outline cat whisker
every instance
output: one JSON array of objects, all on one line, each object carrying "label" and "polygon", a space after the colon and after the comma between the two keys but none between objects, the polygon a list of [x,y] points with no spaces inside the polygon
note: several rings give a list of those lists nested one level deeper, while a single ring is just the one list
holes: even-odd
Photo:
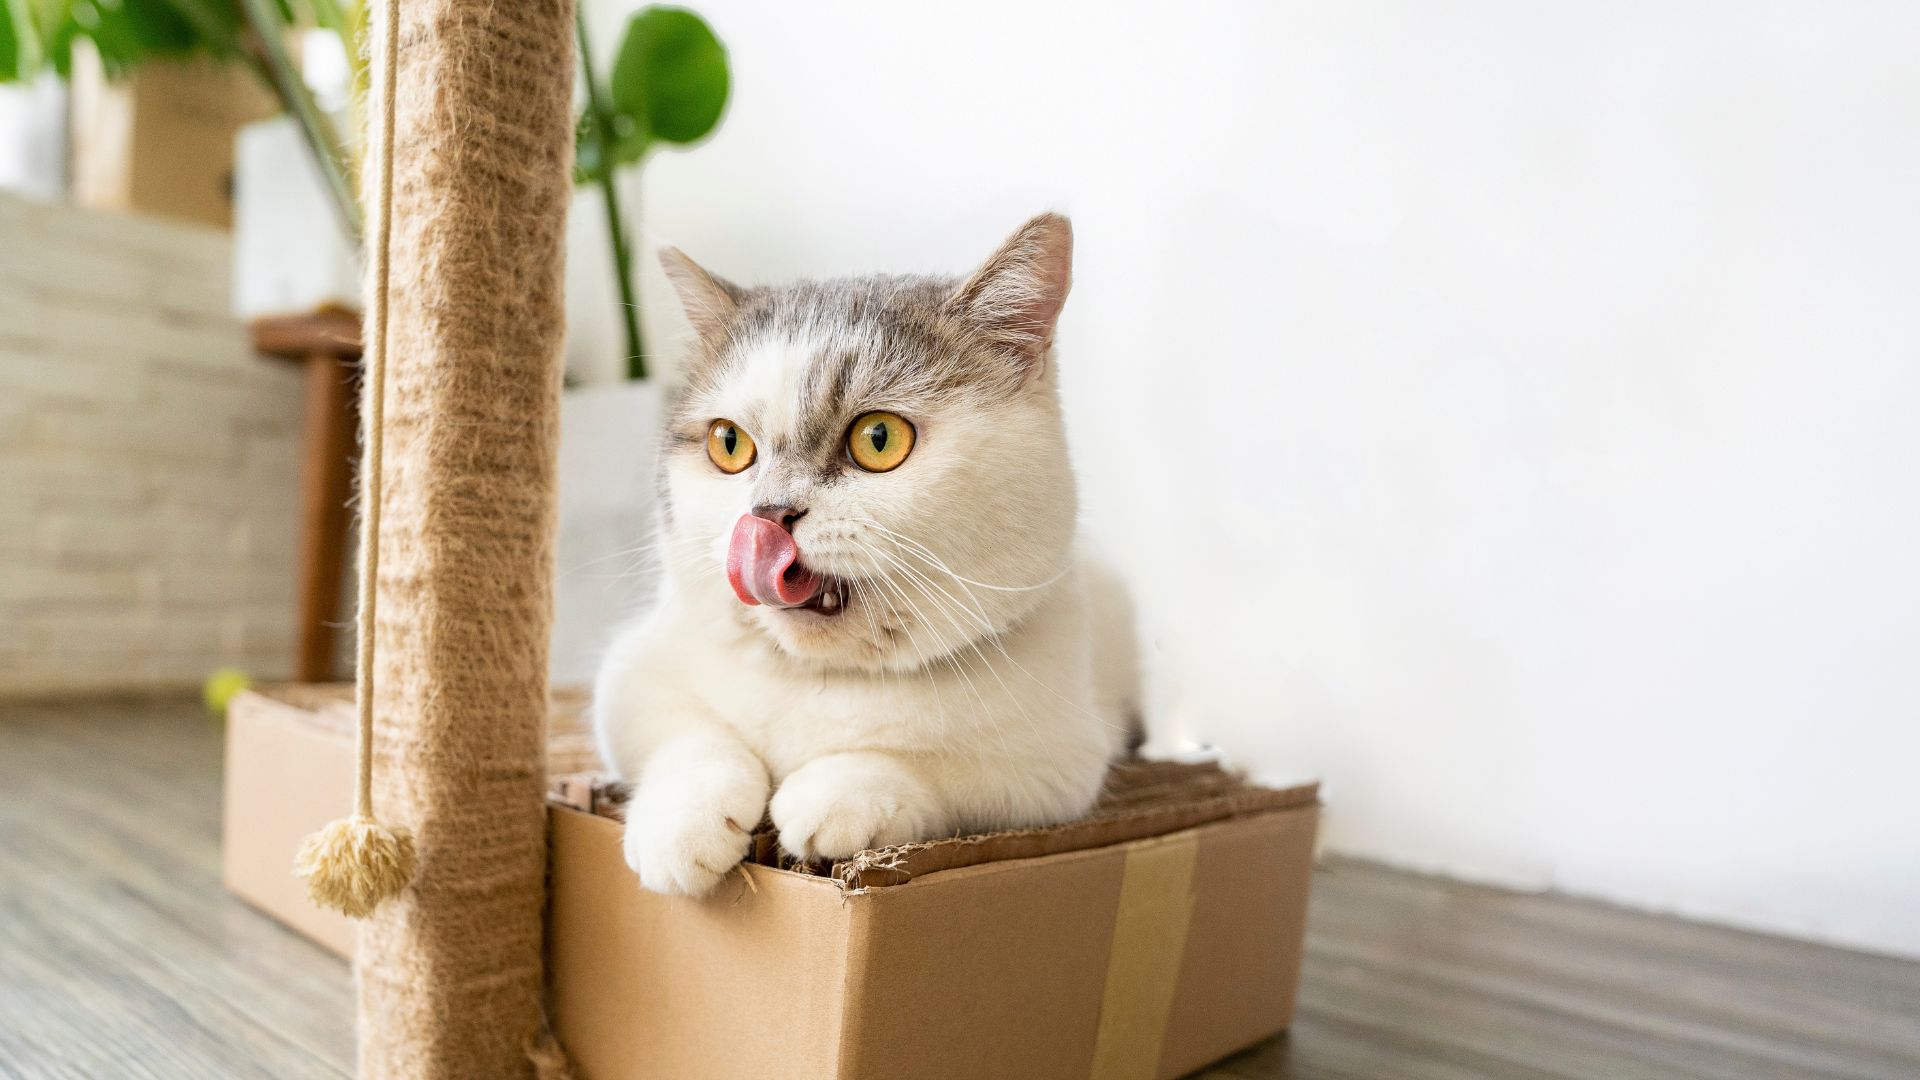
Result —
[{"label": "cat whisker", "polygon": [[[946,727],[947,719],[943,696],[940,693],[937,681],[930,667],[922,665],[923,672],[934,695],[936,710],[940,717],[942,727]],[[917,653],[921,650],[910,628],[903,625],[901,629],[907,634],[910,643]],[[883,587],[887,584],[884,579],[874,578],[873,583],[878,587]],[[895,671],[896,685],[898,681],[898,672]]]},{"label": "cat whisker", "polygon": [[1025,592],[1041,590],[1056,584],[1072,571],[1071,562],[1047,580],[1031,585],[1002,585],[977,581],[957,573],[922,543],[895,531],[870,518],[862,517],[857,520],[895,541],[897,545],[903,546],[942,573],[965,585],[1003,592]]},{"label": "cat whisker", "polygon": [[[947,666],[965,685],[979,709],[981,721],[987,721],[991,716],[992,710],[978,687],[952,653],[945,653],[935,658]],[[1011,745],[1007,742],[1005,732],[991,722],[981,725],[992,730],[1000,742],[1007,761],[1015,760]],[[874,578],[876,586],[890,588],[904,601],[918,611],[917,605],[913,605],[900,586],[883,578]],[[941,702],[937,682],[933,679],[931,664],[923,662],[922,667],[928,676],[930,685],[935,691],[936,701]],[[918,642],[914,641],[909,630],[909,638],[917,652],[921,651]],[[943,725],[945,721],[943,701],[941,707]],[[981,754],[981,760],[986,761],[985,755]],[[1031,728],[1031,719],[1028,723]]]},{"label": "cat whisker", "polygon": [[[984,613],[982,605],[965,585],[960,584],[961,591],[965,592],[978,610],[969,612],[987,626],[987,639],[1006,662],[1024,675],[1037,686],[1081,715],[1094,720],[1109,729],[1117,731],[1126,730],[1126,725],[1118,724],[1085,709],[1040,679],[1006,652],[1004,645],[999,641]],[[925,578],[904,564],[900,562],[901,569]],[[957,601],[943,589],[939,589],[941,593],[958,605]]]},{"label": "cat whisker", "polygon": [[[1012,702],[1022,721],[1035,735],[1039,745],[1045,746],[1045,740],[1038,738],[1039,730],[1024,704],[1000,676],[991,659],[980,647],[978,635],[968,633],[955,616],[955,611],[970,614],[944,590],[939,590],[945,598],[935,596],[926,586],[932,582],[901,562],[900,568],[911,575],[908,579],[972,652],[982,668],[998,683],[1008,700]],[[961,667],[955,655],[951,651],[940,657],[967,682],[984,713],[992,713],[977,687]],[[1009,663],[1014,663],[990,631],[986,637]],[[1012,755],[1011,747],[1006,744],[1004,733],[999,733],[1005,753]],[[1057,766],[1052,753],[1047,751],[1049,761]]]},{"label": "cat whisker", "polygon": [[[1006,696],[1013,704],[1021,720],[1035,737],[1036,744],[1042,747],[1050,764],[1058,770],[1059,764],[1051,749],[1046,749],[1047,743],[1025,705],[1000,676],[989,657],[981,650],[978,637],[968,637],[965,643],[973,652],[980,664],[997,682]],[[958,633],[964,633],[963,629],[950,611],[942,609],[940,601],[927,591],[924,585],[915,585],[937,611],[942,611],[951,627]],[[992,642],[1003,657],[1013,662],[995,637],[989,635],[987,639]],[[1005,742],[1004,732],[999,733],[1011,761],[1012,750]],[[947,660],[959,671],[958,664],[949,653]],[[958,608],[958,603],[949,596],[947,602]],[[983,711],[990,712],[983,699],[981,703]],[[925,581],[924,575],[915,575]],[[976,688],[975,695],[980,697]],[[902,565],[903,569],[912,570]]]}]

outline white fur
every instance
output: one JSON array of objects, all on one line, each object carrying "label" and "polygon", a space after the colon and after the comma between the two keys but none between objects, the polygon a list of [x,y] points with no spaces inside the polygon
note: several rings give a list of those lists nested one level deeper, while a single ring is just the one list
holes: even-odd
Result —
[{"label": "white fur", "polygon": [[[1058,822],[1087,812],[1127,731],[1134,699],[1132,643],[1123,598],[1074,553],[1075,497],[1050,363],[1013,394],[932,393],[906,384],[896,400],[848,402],[846,422],[867,409],[895,409],[914,423],[918,438],[905,464],[886,474],[845,470],[823,483],[821,458],[796,444],[809,403],[799,398],[808,366],[848,343],[815,339],[816,327],[736,345],[732,360],[679,409],[682,443],[664,461],[670,522],[659,542],[665,580],[655,607],[620,633],[604,659],[595,692],[596,729],[605,761],[635,787],[625,838],[625,855],[647,889],[703,895],[746,854],[750,832],[767,811],[787,852],[806,859],[845,858],[863,849],[970,831]],[[844,612],[836,617],[741,604],[725,580],[727,538],[741,515],[766,502],[807,507],[793,534],[808,567],[857,584]],[[698,436],[715,417],[735,421],[756,440],[760,458],[742,474],[723,474],[699,450]],[[1089,624],[1089,581],[1099,581],[1100,632]]]},{"label": "white fur", "polygon": [[750,830],[768,803],[784,849],[806,858],[843,858],[867,848],[969,831],[1066,820],[1086,812],[1124,729],[1124,716],[1097,712],[1087,621],[1077,572],[1062,580],[1020,626],[947,662],[901,671],[836,670],[794,659],[737,615],[739,606],[716,566],[705,581],[679,580],[651,613],[625,630],[610,649],[596,687],[596,719],[603,755],[621,776],[636,782],[624,850],[648,889],[703,895],[745,854]]},{"label": "white fur", "polygon": [[807,337],[782,337],[760,340],[744,350],[732,378],[722,384],[712,401],[712,410],[716,416],[732,418],[756,415],[761,431],[792,431],[800,421],[796,411],[801,383],[810,357],[822,346]]}]

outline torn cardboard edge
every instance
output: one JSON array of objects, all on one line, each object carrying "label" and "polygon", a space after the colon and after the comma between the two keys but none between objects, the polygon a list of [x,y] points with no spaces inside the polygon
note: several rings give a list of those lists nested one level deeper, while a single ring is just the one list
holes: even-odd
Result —
[{"label": "torn cardboard edge", "polygon": [[[1111,767],[1100,801],[1087,817],[1063,824],[943,838],[867,851],[837,863],[804,863],[782,853],[770,822],[761,822],[746,860],[755,865],[808,876],[833,878],[846,893],[904,884],[927,875],[977,865],[1098,848],[1171,833],[1230,818],[1317,804],[1320,786],[1313,781],[1275,789],[1249,781],[1244,774],[1215,762],[1182,762],[1131,758]],[[580,687],[553,690],[548,752],[549,802],[605,817],[622,819],[628,788],[603,773],[587,717],[590,694]],[[249,690],[250,707],[323,737],[349,740],[355,727],[351,684],[278,684]]]},{"label": "torn cardboard edge", "polygon": [[[766,821],[755,832],[748,863],[805,875],[833,877],[847,893],[898,885],[935,873],[994,862],[1022,859],[1102,847],[1177,832],[1224,819],[1316,804],[1319,786],[1315,781],[1276,789],[1251,783],[1244,775],[1213,762],[1192,763],[1133,759],[1118,763],[1110,770],[1105,791],[1090,816],[1064,824],[937,839],[867,851],[829,865],[802,863],[780,853],[776,835]],[[602,816],[622,820],[627,787],[592,772],[555,776],[550,783],[550,802]]]}]

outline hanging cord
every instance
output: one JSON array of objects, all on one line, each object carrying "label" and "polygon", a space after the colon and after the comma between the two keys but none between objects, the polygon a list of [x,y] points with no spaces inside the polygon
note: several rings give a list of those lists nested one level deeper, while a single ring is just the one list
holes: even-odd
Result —
[{"label": "hanging cord", "polygon": [[384,0],[384,30],[377,47],[382,85],[376,111],[379,121],[375,238],[370,255],[371,302],[365,329],[364,418],[356,661],[357,791],[353,817],[336,821],[307,838],[295,862],[296,873],[306,879],[314,902],[359,918],[404,889],[413,876],[414,844],[408,829],[383,825],[374,818],[372,793],[375,651],[386,371],[388,336],[397,67],[398,0]]}]

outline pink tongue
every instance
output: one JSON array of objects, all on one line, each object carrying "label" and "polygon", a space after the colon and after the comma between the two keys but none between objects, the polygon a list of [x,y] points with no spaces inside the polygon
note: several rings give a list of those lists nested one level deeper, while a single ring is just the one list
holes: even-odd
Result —
[{"label": "pink tongue", "polygon": [[728,580],[741,601],[749,605],[796,606],[807,603],[821,590],[821,578],[798,564],[799,550],[789,532],[773,521],[750,514],[739,518],[731,536],[727,561]]}]

